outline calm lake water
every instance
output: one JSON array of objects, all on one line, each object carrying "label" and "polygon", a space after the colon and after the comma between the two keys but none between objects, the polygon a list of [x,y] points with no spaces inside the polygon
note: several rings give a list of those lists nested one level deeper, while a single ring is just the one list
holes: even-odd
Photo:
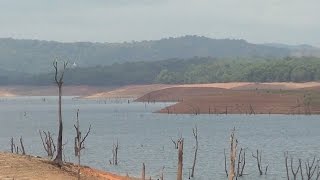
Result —
[{"label": "calm lake water", "polygon": [[[249,116],[245,115],[177,115],[157,114],[152,112],[164,107],[170,103],[158,103],[154,104],[134,103],[127,104],[127,100],[111,100],[104,102],[89,100],[78,100],[71,97],[64,97],[63,102],[64,140],[67,143],[65,147],[65,158],[69,161],[74,161],[73,148],[73,141],[75,134],[73,126],[75,122],[76,110],[80,108],[80,118],[81,128],[84,132],[92,123],[92,131],[86,142],[86,148],[83,152],[82,163],[103,170],[136,176],[140,176],[143,161],[146,165],[146,174],[154,178],[158,178],[162,168],[164,166],[165,179],[173,180],[176,176],[177,162],[177,152],[170,138],[177,139],[181,133],[185,140],[184,150],[184,179],[188,179],[188,170],[192,165],[195,141],[191,129],[196,125],[198,126],[199,144],[198,159],[195,172],[196,180],[227,179],[224,170],[224,149],[229,150],[229,137],[231,128],[236,127],[236,136],[239,142],[238,147],[247,148],[246,168],[243,173],[248,174],[241,179],[247,180],[265,179],[272,180],[285,179],[285,168],[283,152],[287,151],[296,158],[311,159],[315,155],[319,155],[320,151],[319,141],[320,137],[320,116],[262,115]],[[20,97],[16,98],[1,98],[0,103],[0,145],[1,151],[10,151],[10,138],[15,137],[16,141],[23,135],[25,147],[28,154],[45,156],[38,130],[49,130],[57,134],[57,101],[55,97],[46,97],[46,101],[42,101],[42,97]],[[269,164],[268,176],[258,176],[256,161],[250,154],[257,149],[262,150],[262,166]],[[118,138],[119,144],[119,166],[110,166],[108,161],[112,159],[112,145]]]}]

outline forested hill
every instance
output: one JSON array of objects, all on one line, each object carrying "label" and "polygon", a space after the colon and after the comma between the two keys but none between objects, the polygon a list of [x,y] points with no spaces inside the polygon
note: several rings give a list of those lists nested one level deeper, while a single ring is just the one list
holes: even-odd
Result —
[{"label": "forested hill", "polygon": [[[66,71],[64,82],[68,85],[91,85],[116,86],[138,84],[165,83],[172,84],[197,83],[230,82],[295,82],[320,81],[320,58],[293,58],[271,59],[238,59],[240,58],[228,59],[200,58],[193,58],[191,59],[174,59],[150,62],[129,62],[121,64],[115,64],[108,66],[102,66],[83,68],[71,68]],[[14,77],[15,76],[0,76],[0,85],[16,84],[35,85],[52,85],[54,81],[54,73],[46,73],[38,75]]]},{"label": "forested hill", "polygon": [[0,67],[5,70],[32,73],[46,72],[51,69],[53,58],[58,57],[64,59],[69,59],[71,63],[75,62],[79,67],[87,67],[99,65],[110,65],[114,63],[118,63],[144,61],[148,62],[174,58],[184,59],[196,57],[213,57],[217,58],[234,57],[281,57],[288,56],[292,53],[291,49],[283,47],[268,45],[251,44],[243,40],[219,39],[212,39],[204,37],[194,36],[185,36],[178,38],[170,38],[152,41],[148,41],[124,43],[92,43],[88,42],[66,43],[62,43],[51,41],[27,40],[18,40],[7,38],[0,39]]}]

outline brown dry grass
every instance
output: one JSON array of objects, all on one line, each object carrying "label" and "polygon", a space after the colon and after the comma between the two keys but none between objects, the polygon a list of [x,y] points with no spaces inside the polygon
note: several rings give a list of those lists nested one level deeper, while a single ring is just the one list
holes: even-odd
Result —
[{"label": "brown dry grass", "polygon": [[[70,163],[65,164],[62,168],[55,166],[52,162],[45,159],[29,156],[25,156],[9,153],[0,153],[0,180],[53,180],[77,180],[77,174],[76,174],[78,167]],[[132,180],[132,178],[120,176],[113,174],[89,168],[90,167],[82,167],[81,172],[82,172],[81,179],[86,180]]]}]

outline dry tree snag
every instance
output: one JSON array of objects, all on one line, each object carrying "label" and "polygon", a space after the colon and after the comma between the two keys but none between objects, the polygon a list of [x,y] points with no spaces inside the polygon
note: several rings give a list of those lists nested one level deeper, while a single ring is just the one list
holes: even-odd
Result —
[{"label": "dry tree snag", "polygon": [[302,162],[300,158],[299,161],[299,165],[301,177],[302,180],[304,180],[303,171],[302,166]]},{"label": "dry tree snag", "polygon": [[180,139],[179,137],[176,141],[174,140],[173,139],[172,137],[171,140],[174,145],[175,149],[178,149],[178,142],[182,140],[182,134],[180,134]]},{"label": "dry tree snag", "polygon": [[16,147],[13,139],[13,136],[10,141],[11,149],[11,153],[14,153],[16,151]]},{"label": "dry tree snag", "polygon": [[[252,152],[252,157],[253,157],[257,160],[257,164],[258,170],[260,175],[263,175],[262,166],[262,151],[259,151],[257,148],[256,154],[255,156]],[[268,166],[268,164],[265,169],[265,174],[264,172],[265,176],[267,174]],[[259,154],[260,152],[260,156]]]},{"label": "dry tree snag", "polygon": [[46,152],[48,157],[53,158],[54,154],[56,151],[56,147],[50,132],[49,131],[47,132],[43,131],[44,135],[44,139],[41,132],[39,129],[39,131],[40,137],[44,148]]},{"label": "dry tree snag", "polygon": [[175,141],[171,138],[171,140],[174,145],[175,149],[178,149],[178,144],[176,143],[180,140],[177,140],[177,142]]},{"label": "dry tree snag", "polygon": [[22,135],[20,138],[21,151],[22,155],[23,155],[27,154],[25,153],[25,149],[23,144]]},{"label": "dry tree snag", "polygon": [[62,165],[63,161],[62,160],[62,150],[63,134],[62,136],[63,131],[62,114],[62,99],[61,101],[62,95],[62,90],[64,73],[68,64],[69,63],[65,62],[63,64],[63,69],[62,69],[60,77],[58,79],[58,63],[56,59],[53,63],[53,65],[55,72],[55,76],[54,78],[56,83],[58,87],[59,97],[59,105],[58,110],[59,120],[58,118],[59,128],[57,142],[57,154],[54,160],[57,164]]},{"label": "dry tree snag", "polygon": [[20,149],[19,149],[19,145],[16,145],[14,142],[14,138],[12,137],[10,141],[11,143],[11,153],[14,153],[19,154],[19,151],[20,150],[22,155],[26,155],[23,142],[22,137],[20,137],[20,147],[21,145]]},{"label": "dry tree snag", "polygon": [[11,139],[11,153],[14,153],[19,154],[19,149],[18,145],[15,145],[13,136]]},{"label": "dry tree snag", "polygon": [[225,163],[224,164],[226,176],[228,177],[227,164],[227,160],[225,150],[224,148],[224,161]]},{"label": "dry tree snag", "polygon": [[[320,166],[319,164],[320,160],[316,160],[316,157],[314,157],[311,163],[310,163],[308,159],[306,163],[305,161],[305,172],[306,178],[305,178],[302,165],[302,161],[303,160],[299,159],[299,165],[296,171],[293,170],[293,158],[291,158],[291,170],[293,175],[293,179],[295,180],[298,179],[297,176],[300,169],[301,180],[308,179],[306,180],[316,179],[314,180],[319,180],[320,176]],[[288,166],[287,164],[288,154],[286,151],[285,155],[285,159],[287,174],[287,179],[289,180]],[[316,176],[315,177],[315,178],[312,177]]]},{"label": "dry tree snag", "polygon": [[143,164],[142,171],[142,180],[145,180],[145,164],[143,162],[142,166]]},{"label": "dry tree snag", "polygon": [[236,174],[235,173],[235,165],[237,153],[237,146],[238,142],[236,138],[235,140],[235,135],[234,133],[235,131],[235,127],[232,131],[230,138],[230,159],[229,176],[228,174],[229,180],[233,180]]},{"label": "dry tree snag", "polygon": [[238,163],[237,172],[237,176],[235,177],[241,177],[243,176],[243,172],[245,167],[246,162],[245,159],[245,149],[241,148],[238,156]]},{"label": "dry tree snag", "polygon": [[[288,167],[288,152],[285,152],[284,155],[285,159],[285,163],[286,169],[287,180],[290,180],[289,172]],[[300,167],[301,165],[301,160],[300,162]]]},{"label": "dry tree snag", "polygon": [[300,169],[300,166],[297,166],[299,167],[295,170],[294,171],[293,164],[293,157],[291,157],[290,161],[291,159],[290,163],[291,167],[291,171],[293,175],[293,179],[296,180],[297,180],[297,175]]},{"label": "dry tree snag", "polygon": [[76,131],[76,135],[74,144],[75,156],[78,157],[78,179],[80,179],[80,166],[81,154],[81,150],[83,150],[85,148],[84,143],[89,134],[91,130],[91,123],[88,130],[84,137],[82,137],[80,129],[79,116],[79,108],[77,111],[77,121],[74,127]]},{"label": "dry tree snag", "polygon": [[310,165],[309,160],[306,162],[305,161],[305,166],[306,170],[307,180],[311,180],[315,172],[315,171],[319,165],[317,160],[317,164],[315,164],[316,160],[316,158],[314,157],[312,162]]},{"label": "dry tree snag", "polygon": [[178,169],[177,176],[177,180],[182,180],[183,162],[183,148],[184,140],[182,137],[182,139],[178,141]]},{"label": "dry tree snag", "polygon": [[193,127],[193,135],[195,139],[196,143],[195,148],[194,159],[192,169],[191,175],[192,179],[194,176],[194,172],[196,163],[198,148],[198,130],[196,125],[194,129]]},{"label": "dry tree snag", "polygon": [[118,154],[119,146],[118,139],[116,143],[117,144],[113,143],[112,155],[113,155],[112,160],[113,161],[109,160],[110,165],[118,165]]}]

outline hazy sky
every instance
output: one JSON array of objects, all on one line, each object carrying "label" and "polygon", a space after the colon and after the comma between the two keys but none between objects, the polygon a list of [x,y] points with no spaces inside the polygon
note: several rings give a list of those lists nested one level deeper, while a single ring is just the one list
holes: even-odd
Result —
[{"label": "hazy sky", "polygon": [[160,39],[166,37],[175,37],[185,35],[202,35],[214,38],[228,38],[245,39],[251,42],[263,43],[268,42],[277,42],[293,44],[312,44],[320,47],[320,0],[0,0],[0,37],[9,37],[29,39],[37,39],[63,41],[82,41],[115,42],[138,40]]}]

